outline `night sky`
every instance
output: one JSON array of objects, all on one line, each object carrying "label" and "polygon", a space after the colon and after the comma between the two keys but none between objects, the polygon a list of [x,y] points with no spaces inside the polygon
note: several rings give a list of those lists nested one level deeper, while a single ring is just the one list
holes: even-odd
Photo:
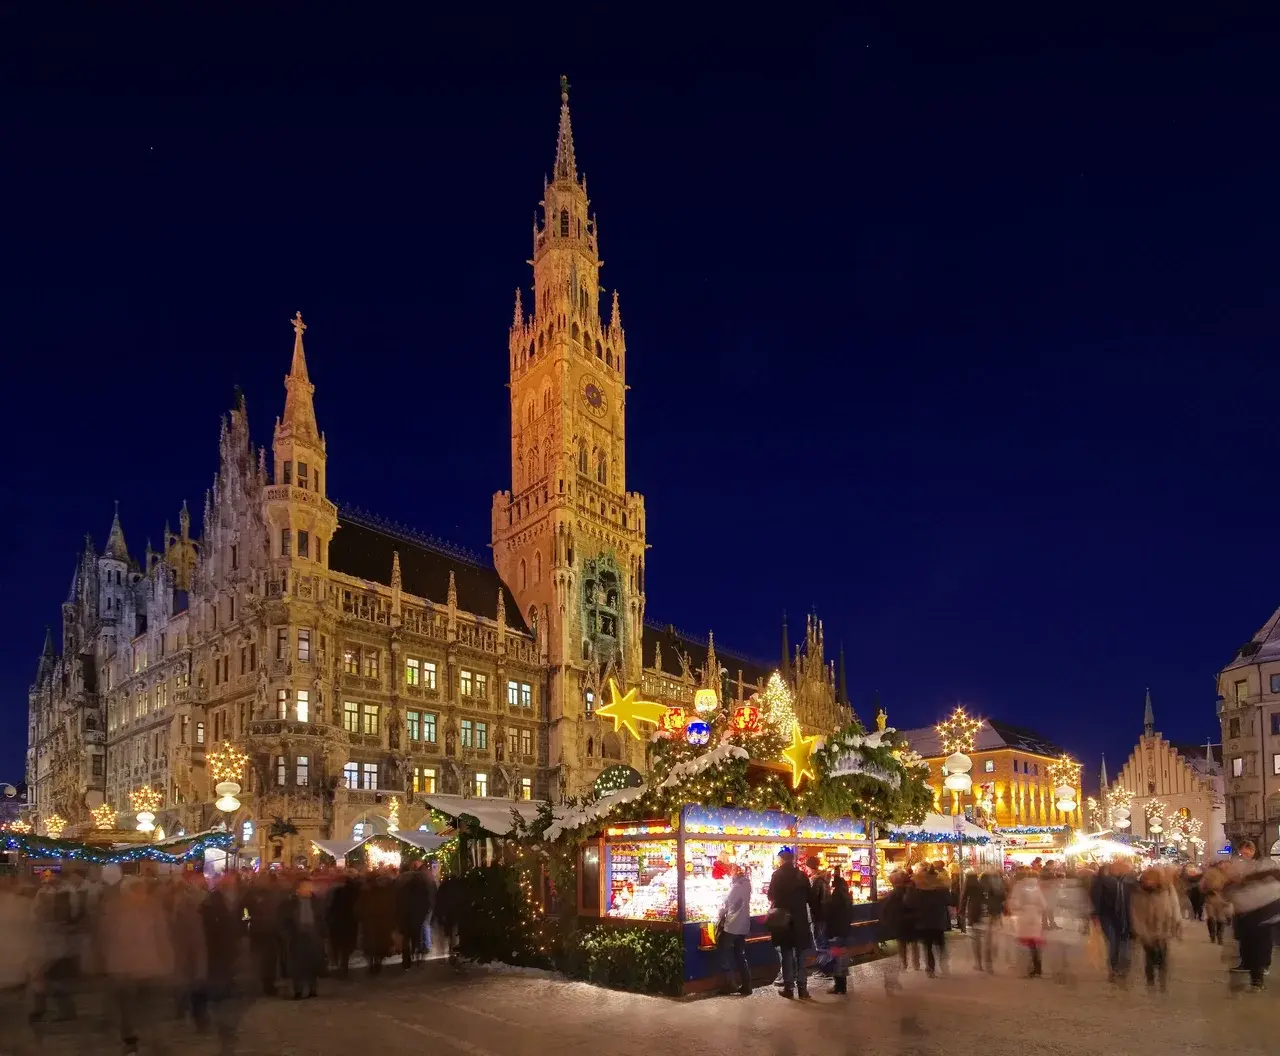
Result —
[{"label": "night sky", "polygon": [[629,352],[628,487],[646,495],[649,535],[648,614],[757,656],[776,657],[783,609],[795,639],[812,607],[825,619],[830,654],[844,641],[851,696],[865,718],[877,689],[897,727],[934,723],[956,703],[1058,739],[1095,772],[1103,750],[1114,774],[1140,732],[1144,687],[1151,686],[1159,729],[1176,741],[1217,740],[1214,673],[1280,603],[1275,553],[1280,491],[1271,478],[1280,387],[1276,35],[1244,18],[1095,23],[877,19],[758,24],[628,23],[578,12],[562,31],[551,8],[525,23],[481,18],[407,22],[353,8],[332,22],[287,17],[282,4],[250,21],[183,14],[39,24],[0,8],[0,334],[8,399],[0,424],[0,558],[7,602],[0,608],[0,780],[21,776],[27,695],[47,622],[56,626],[84,532],[104,544],[115,498],[135,557],[187,499],[197,518],[217,463],[218,419],[243,385],[258,444],[282,408],[295,310],[303,311],[319,423],[328,435],[330,494],[487,554],[491,493],[509,486],[506,338],[515,286],[530,287],[531,219],[553,156],[560,73],[569,75],[578,158],[600,219],[604,286],[619,289]]}]

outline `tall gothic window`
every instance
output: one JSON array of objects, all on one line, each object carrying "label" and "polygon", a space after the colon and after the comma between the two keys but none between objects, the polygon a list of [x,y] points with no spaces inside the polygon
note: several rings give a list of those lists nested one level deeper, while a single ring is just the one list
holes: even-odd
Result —
[{"label": "tall gothic window", "polygon": [[567,210],[562,210],[560,216],[560,237],[569,237],[569,214]]},{"label": "tall gothic window", "polygon": [[587,451],[585,443],[580,443],[578,454],[578,467],[580,473],[585,474],[588,472],[588,464]]},{"label": "tall gothic window", "polygon": [[597,481],[601,484],[607,484],[607,463],[604,453],[600,453],[598,457],[597,466]]}]

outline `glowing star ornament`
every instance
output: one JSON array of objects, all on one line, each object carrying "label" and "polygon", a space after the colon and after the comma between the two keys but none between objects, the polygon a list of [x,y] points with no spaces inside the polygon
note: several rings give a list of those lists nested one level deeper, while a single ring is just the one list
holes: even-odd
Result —
[{"label": "glowing star ornament", "polygon": [[160,792],[150,786],[141,786],[130,793],[131,805],[135,813],[138,823],[136,827],[137,831],[145,833],[152,833],[155,829],[155,810],[162,804],[162,796]]},{"label": "glowing star ornament", "polygon": [[797,724],[791,731],[792,740],[790,745],[782,751],[782,757],[792,766],[792,787],[797,788],[805,776],[813,780],[815,776],[812,766],[812,756],[816,748],[818,736],[805,736]]},{"label": "glowing star ornament", "polygon": [[398,832],[400,826],[399,824],[400,802],[398,798],[392,796],[389,806],[389,814],[387,826],[387,831],[390,833]]},{"label": "glowing star ornament", "polygon": [[45,821],[46,835],[52,839],[59,839],[66,825],[66,821],[59,815],[55,813],[49,816]]},{"label": "glowing star ornament", "polygon": [[110,804],[104,802],[90,811],[96,829],[105,831],[114,829],[116,824],[117,812]]},{"label": "glowing star ornament", "polygon": [[639,687],[633,687],[624,694],[620,693],[614,679],[610,678],[608,682],[610,697],[609,703],[597,708],[596,713],[599,717],[613,719],[615,733],[623,726],[638,740],[643,739],[637,723],[646,723],[658,727],[670,709],[666,705],[638,699]]},{"label": "glowing star ornament", "polygon": [[215,791],[219,797],[214,806],[223,813],[232,813],[240,807],[240,801],[236,798],[241,790],[239,779],[248,760],[247,755],[229,741],[224,741],[206,757],[206,766],[216,782]]},{"label": "glowing star ornament", "polygon": [[974,751],[978,733],[984,724],[982,719],[969,716],[963,707],[958,706],[949,718],[935,728],[941,739],[943,750],[950,754],[966,754]]}]

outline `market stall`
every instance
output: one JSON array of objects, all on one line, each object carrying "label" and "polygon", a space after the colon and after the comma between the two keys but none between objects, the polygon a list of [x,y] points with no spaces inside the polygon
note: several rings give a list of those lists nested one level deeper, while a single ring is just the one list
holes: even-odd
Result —
[{"label": "market stall", "polygon": [[929,812],[920,824],[895,826],[875,843],[877,890],[886,894],[889,889],[889,877],[897,868],[909,869],[919,863],[932,862],[959,863],[963,866],[980,867],[991,859],[992,836],[990,832],[970,822],[962,815],[947,816]]},{"label": "market stall", "polygon": [[781,849],[792,848],[800,862],[815,856],[825,870],[838,866],[849,881],[854,904],[854,952],[872,952],[877,946],[873,847],[862,822],[797,816],[780,812],[683,805],[675,819],[611,824],[579,848],[579,914],[604,920],[680,931],[683,939],[685,992],[716,986],[721,968],[717,945],[716,921],[729,887],[733,866],[745,868],[750,880],[752,929],[747,941],[749,963],[762,977],[776,972],[778,960],[762,921],[769,908],[767,888]]}]

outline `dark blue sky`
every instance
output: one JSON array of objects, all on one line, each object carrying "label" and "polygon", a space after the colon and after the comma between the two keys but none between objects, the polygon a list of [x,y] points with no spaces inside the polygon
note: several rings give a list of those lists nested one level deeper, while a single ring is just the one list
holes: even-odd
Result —
[{"label": "dark blue sky", "polygon": [[839,20],[737,26],[622,23],[599,15],[554,33],[555,19],[306,20],[271,11],[251,23],[189,15],[41,25],[1,13],[0,333],[7,376],[0,546],[8,602],[0,611],[0,779],[21,769],[26,695],[47,621],[55,624],[84,532],[103,544],[116,497],[135,554],[187,498],[197,515],[216,463],[217,419],[243,384],[258,443],[282,405],[294,310],[304,311],[319,422],[329,437],[331,494],[481,551],[488,540],[490,494],[509,484],[505,374],[513,288],[529,285],[530,220],[553,155],[559,73],[570,75],[578,157],[599,214],[606,286],[619,288],[629,351],[629,482],[649,504],[649,613],[752,653],[776,654],[779,614],[816,608],[846,648],[851,692],[863,713],[878,688],[897,726],[933,723],[955,702],[1058,739],[1095,769],[1102,750],[1116,769],[1140,730],[1143,688],[1151,685],[1159,727],[1176,740],[1216,738],[1214,672],[1280,602],[1272,555],[1280,498],[1269,471],[1276,434],[1280,97],[1273,28],[1240,17],[1091,23]]}]

